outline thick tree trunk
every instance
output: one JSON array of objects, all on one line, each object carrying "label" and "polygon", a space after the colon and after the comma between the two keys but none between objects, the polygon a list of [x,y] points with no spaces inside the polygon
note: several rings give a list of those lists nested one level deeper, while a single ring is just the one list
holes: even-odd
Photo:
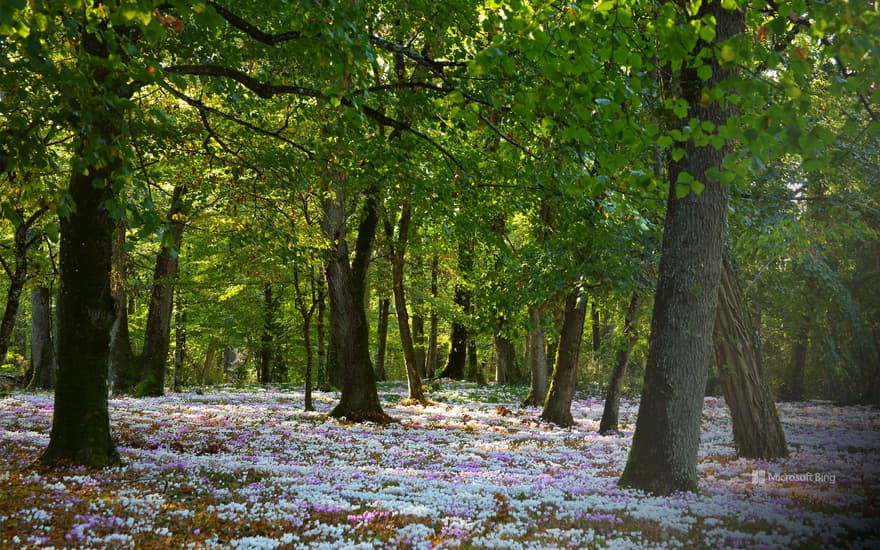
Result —
[{"label": "thick tree trunk", "polygon": [[385,366],[386,351],[387,345],[388,321],[391,299],[382,297],[379,301],[379,308],[377,322],[377,342],[375,370],[377,379],[384,382],[387,378]]},{"label": "thick tree trunk", "polygon": [[619,423],[619,403],[623,380],[625,376],[631,350],[635,344],[637,336],[636,327],[637,316],[642,303],[642,298],[634,291],[631,296],[624,320],[623,334],[624,344],[616,353],[615,364],[606,394],[602,418],[600,422],[599,433],[604,435],[617,432]]},{"label": "thick tree trunk", "polygon": [[34,287],[31,291],[31,362],[33,373],[29,388],[37,390],[52,390],[55,386],[57,366],[51,333],[51,297],[49,289],[44,286],[40,285]]},{"label": "thick tree trunk", "polygon": [[731,412],[734,440],[738,455],[742,457],[768,459],[788,456],[785,437],[772,396],[766,383],[760,348],[739,290],[735,275],[725,252],[719,294],[719,300],[714,331],[716,361],[723,393]]},{"label": "thick tree trunk", "polygon": [[530,390],[523,404],[527,406],[543,406],[546,399],[548,378],[548,367],[546,357],[546,340],[544,332],[541,308],[532,307],[530,311],[530,326],[528,334],[528,352],[530,376]]},{"label": "thick tree trunk", "polygon": [[[466,368],[468,353],[468,331],[465,325],[455,319],[452,325],[450,340],[450,349],[445,367],[439,376],[456,380],[463,380],[466,376]],[[457,284],[455,290],[454,303],[459,307],[462,313],[466,315],[471,312],[471,298],[470,291],[462,284]],[[459,243],[459,262],[460,277],[466,277],[472,270],[473,264],[472,255],[468,244]]]},{"label": "thick tree trunk", "polygon": [[[714,178],[712,172],[721,169],[723,158],[731,148],[698,147],[691,141],[684,143],[685,156],[670,164],[669,179],[671,183],[666,215],[661,259],[652,320],[648,359],[636,427],[628,460],[620,484],[658,494],[697,490],[697,463],[701,419],[708,366],[713,350],[712,332],[717,308],[727,204],[727,192]],[[714,87],[729,76],[730,70],[711,60],[712,77],[703,83],[695,70],[687,61],[678,78],[681,96],[689,105],[688,117],[711,122],[717,127],[726,123],[731,113],[724,100],[702,101],[702,90]],[[720,0],[702,4],[697,17],[715,17],[717,42],[724,41],[742,32],[744,20],[742,11],[723,9]],[[701,193],[677,197],[676,188],[684,173],[705,184]],[[700,42],[694,47],[701,49],[712,45]]]},{"label": "thick tree trunk", "polygon": [[124,220],[118,220],[115,225],[111,265],[112,263],[111,284],[115,306],[115,318],[111,333],[111,339],[109,357],[109,366],[111,391],[116,394],[133,392],[138,381],[138,370],[133,357],[129,327],[127,285],[127,266],[128,260],[125,248],[126,224]]},{"label": "thick tree trunk", "polygon": [[342,390],[340,401],[329,414],[333,417],[357,422],[364,421],[388,422],[390,418],[383,412],[378,396],[375,377],[370,358],[369,341],[369,331],[364,301],[367,271],[378,219],[376,200],[372,193],[367,197],[356,243],[354,262],[350,262],[345,232],[344,193],[337,187],[331,197],[324,201],[324,228],[331,245],[327,252],[326,277],[330,301],[332,342],[341,375]]},{"label": "thick tree trunk", "polygon": [[184,195],[186,190],[182,184],[174,187],[168,219],[172,237],[173,248],[163,245],[156,260],[142,356],[141,375],[136,394],[143,396],[159,396],[164,394],[165,376],[170,345],[171,318],[174,284],[177,275],[179,254],[184,227],[182,216],[185,211]]},{"label": "thick tree trunk", "polygon": [[392,272],[392,287],[399,332],[404,359],[408,385],[408,402],[413,403],[425,404],[426,400],[423,391],[421,378],[416,363],[414,346],[409,321],[404,284],[405,253],[408,242],[409,227],[411,219],[411,205],[407,199],[402,206],[398,228],[398,236],[396,242],[392,244],[391,262]]},{"label": "thick tree trunk", "polygon": [[[108,163],[100,166],[90,166],[88,170],[74,170],[68,191],[77,208],[67,216],[61,218],[60,269],[61,285],[58,302],[58,375],[55,394],[53,420],[49,444],[40,459],[49,466],[68,462],[93,467],[102,467],[118,463],[119,456],[110,433],[108,405],[108,364],[110,333],[115,317],[115,312],[110,280],[114,223],[105,205],[113,198],[111,183],[116,167]],[[85,158],[91,148],[89,141],[100,137],[107,143],[113,143],[115,134],[107,127],[98,135],[82,135],[76,147],[77,157]],[[106,124],[115,123],[120,119],[114,114],[102,113]],[[98,40],[87,35],[85,41]]]},{"label": "thick tree trunk", "polygon": [[496,357],[496,363],[495,380],[497,384],[506,385],[511,383],[516,369],[515,362],[515,348],[513,343],[504,335],[499,333],[494,336],[494,345]]},{"label": "thick tree trunk", "polygon": [[571,412],[571,405],[576,387],[576,378],[580,347],[582,342],[586,310],[586,299],[582,299],[579,290],[573,290],[566,298],[563,324],[553,374],[541,417],[544,420],[565,427],[575,425]]}]

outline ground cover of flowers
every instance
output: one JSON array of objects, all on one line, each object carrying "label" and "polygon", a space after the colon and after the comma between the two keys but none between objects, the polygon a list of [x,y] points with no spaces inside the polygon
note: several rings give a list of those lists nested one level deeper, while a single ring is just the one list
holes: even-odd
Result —
[{"label": "ground cover of flowers", "polygon": [[623,401],[621,436],[597,435],[602,400],[583,397],[574,402],[575,429],[560,429],[536,420],[539,410],[520,408],[518,396],[499,389],[449,383],[431,394],[436,406],[402,406],[403,386],[385,384],[380,391],[384,407],[400,422],[387,426],[338,422],[325,416],[338,397],[330,392],[316,394],[317,412],[302,412],[303,393],[292,390],[223,389],[204,393],[180,393],[152,399],[111,399],[112,428],[125,465],[102,471],[71,470],[53,473],[30,466],[48,442],[52,411],[52,395],[19,393],[0,398],[0,547],[192,548],[361,547],[365,548],[702,547],[876,547],[880,542],[880,466],[880,410],[863,407],[842,407],[827,403],[779,404],[791,452],[789,460],[769,462],[735,458],[729,418],[723,399],[706,398],[700,456],[701,493],[656,497],[617,487],[634,430],[637,403]]}]

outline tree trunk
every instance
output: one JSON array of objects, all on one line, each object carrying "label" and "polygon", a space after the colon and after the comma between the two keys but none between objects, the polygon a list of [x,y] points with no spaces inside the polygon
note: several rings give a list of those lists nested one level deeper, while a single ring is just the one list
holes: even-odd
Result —
[{"label": "tree trunk", "polygon": [[595,300],[591,301],[591,326],[592,348],[594,356],[598,356],[601,340],[601,336],[600,313]]},{"label": "tree trunk", "polygon": [[377,379],[384,382],[387,378],[385,366],[386,349],[387,345],[388,319],[391,299],[386,297],[379,300],[379,307],[377,323],[377,339],[376,362],[375,370]]},{"label": "tree trunk", "polygon": [[115,318],[111,333],[111,339],[109,357],[109,366],[111,391],[115,394],[128,394],[133,392],[138,380],[138,370],[134,361],[130,337],[127,287],[127,268],[128,258],[125,250],[126,222],[119,219],[115,224],[111,266],[112,264],[111,283],[115,306]]},{"label": "tree trunk", "polygon": [[624,320],[623,334],[624,344],[616,353],[615,364],[606,394],[602,418],[600,422],[599,433],[604,435],[617,432],[619,423],[619,400],[623,381],[629,361],[630,353],[637,339],[636,324],[637,315],[642,303],[642,298],[634,291],[631,296]]},{"label": "tree trunk", "polygon": [[[432,304],[431,308],[429,324],[430,324],[426,363],[426,377],[433,378],[437,372],[438,362],[438,337],[439,333],[438,318],[435,307]],[[437,256],[433,255],[431,263],[431,294],[435,302],[438,295],[438,275],[439,269]]]},{"label": "tree trunk", "polygon": [[404,281],[405,254],[408,241],[409,227],[411,219],[411,205],[407,198],[402,206],[398,228],[398,236],[396,242],[391,245],[392,286],[399,332],[404,359],[408,385],[408,402],[423,404],[427,402],[424,395],[419,370],[416,364],[415,353],[407,308]]},{"label": "tree trunk", "polygon": [[546,340],[544,332],[541,308],[532,307],[530,311],[530,326],[528,334],[528,350],[530,377],[530,390],[524,402],[525,406],[543,406],[546,399],[548,367],[546,357]]},{"label": "tree trunk", "polygon": [[[424,326],[424,317],[413,312],[411,319],[414,357],[416,369],[419,375],[420,379],[424,379],[426,375],[426,352]],[[413,304],[414,309],[420,304]]]},{"label": "tree trunk", "polygon": [[313,315],[318,307],[319,300],[323,301],[323,296],[318,289],[318,283],[314,268],[310,266],[309,270],[310,280],[310,291],[311,301],[306,303],[306,293],[300,285],[299,269],[294,269],[294,276],[295,302],[302,320],[302,331],[303,343],[306,353],[306,359],[304,387],[304,410],[309,411],[314,410],[312,398],[314,365],[311,327]]},{"label": "tree trunk", "polygon": [[799,330],[792,348],[792,358],[790,370],[788,389],[788,398],[793,401],[803,401],[805,397],[804,386],[807,353],[808,349],[808,337],[809,333],[808,328],[805,326]]},{"label": "tree trunk", "polygon": [[325,336],[325,286],[325,281],[323,276],[316,278],[315,283],[318,288],[316,299],[317,309],[316,331],[317,345],[317,385],[320,390],[325,391],[329,388],[327,376],[327,366]]},{"label": "tree trunk", "polygon": [[482,371],[479,366],[478,359],[476,342],[473,337],[469,337],[467,343],[467,359],[465,377],[467,381],[481,384],[485,383]]},{"label": "tree trunk", "polygon": [[164,394],[165,377],[170,341],[171,318],[174,283],[177,276],[179,253],[185,224],[182,218],[185,211],[184,195],[186,190],[182,184],[174,187],[168,219],[172,238],[170,245],[163,244],[156,260],[142,356],[141,376],[136,393],[141,396],[159,396]]},{"label": "tree trunk", "polygon": [[340,186],[324,201],[324,228],[331,246],[327,251],[326,277],[330,301],[331,323],[331,341],[341,375],[342,390],[340,401],[329,414],[334,418],[344,418],[356,422],[367,421],[386,422],[391,419],[384,412],[379,401],[374,373],[370,358],[369,343],[369,329],[365,310],[364,297],[366,286],[366,276],[378,219],[377,205],[374,193],[370,193],[365,202],[363,216],[359,226],[354,262],[350,262],[345,232],[345,197]]},{"label": "tree trunk", "polygon": [[31,291],[31,362],[33,373],[29,388],[36,390],[50,390],[55,388],[57,365],[55,357],[51,333],[51,297],[49,289],[44,286],[40,285],[34,287]]},{"label": "tree trunk", "polygon": [[562,329],[553,374],[541,417],[544,420],[565,427],[575,425],[570,409],[576,387],[576,379],[580,348],[582,339],[586,312],[586,299],[581,298],[580,291],[576,289],[570,292],[566,299]]},{"label": "tree trunk", "polygon": [[[722,168],[722,162],[730,147],[697,146],[690,141],[683,144],[685,156],[669,165],[670,186],[658,279],[651,328],[648,359],[636,427],[628,460],[619,484],[657,494],[697,490],[697,462],[701,421],[708,366],[713,350],[712,332],[717,308],[728,194],[710,173]],[[700,81],[695,68],[685,61],[678,81],[681,97],[690,105],[687,120],[694,118],[711,122],[717,127],[726,123],[731,113],[724,100],[702,101],[702,90],[715,87],[731,74],[714,58],[711,62],[712,76],[707,82]],[[717,42],[724,41],[742,32],[744,19],[742,11],[723,9],[720,0],[702,4],[696,18],[715,16]],[[679,197],[676,191],[684,173],[705,184],[701,193]],[[694,48],[713,47],[701,41]]]},{"label": "tree trunk", "polygon": [[506,385],[511,383],[516,368],[515,363],[515,348],[513,343],[505,336],[499,333],[494,336],[494,344],[496,355],[496,368],[495,379],[497,384]]},{"label": "tree trunk", "polygon": [[182,373],[186,357],[186,314],[180,288],[178,287],[175,311],[175,341],[174,364],[173,387],[173,392],[180,392],[183,379]]},{"label": "tree trunk", "polygon": [[[41,462],[50,466],[68,462],[93,467],[102,467],[118,463],[119,456],[110,433],[108,405],[108,368],[110,333],[115,317],[115,311],[110,281],[114,223],[105,205],[114,198],[110,184],[117,166],[108,161],[100,165],[91,165],[88,170],[74,170],[68,191],[76,207],[72,213],[61,218],[60,267],[61,286],[58,303],[58,374],[55,394],[53,420],[49,444],[41,457]],[[100,118],[107,127],[101,127],[98,135],[81,135],[75,147],[76,158],[87,158],[92,148],[88,141],[102,139],[105,143],[115,143],[115,131],[109,128],[121,119],[117,113],[100,113]],[[86,49],[101,48],[96,37],[85,35]]]},{"label": "tree trunk", "polygon": [[739,457],[768,459],[787,457],[787,452],[785,437],[772,396],[766,383],[760,348],[748,312],[745,308],[731,263],[725,251],[714,332],[716,361],[723,393],[731,413],[735,446]]},{"label": "tree trunk", "polygon": [[272,284],[266,283],[263,288],[264,304],[264,308],[263,331],[261,337],[259,381],[264,386],[272,382],[272,361],[274,357],[273,350],[273,336],[275,324],[274,316],[275,304],[272,294]]},{"label": "tree trunk", "polygon": [[[3,316],[0,322],[0,364],[4,363],[18,315],[21,294],[27,279],[27,272],[28,268],[27,253],[28,249],[36,243],[39,238],[39,234],[32,230],[32,226],[45,212],[46,208],[41,208],[26,220],[22,220],[14,230],[14,268],[10,269],[4,260],[3,265],[9,279],[9,285],[7,292],[6,303]],[[18,215],[23,214],[19,210]]]},{"label": "tree trunk", "polygon": [[[446,365],[439,376],[456,380],[463,380],[466,376],[466,369],[468,341],[468,331],[465,325],[458,320],[453,320],[450,342],[450,351],[448,355]],[[460,243],[458,259],[460,276],[465,278],[472,271],[473,261],[469,243]],[[456,284],[454,302],[461,310],[461,314],[468,315],[471,311],[471,298],[470,291],[462,284]]]}]

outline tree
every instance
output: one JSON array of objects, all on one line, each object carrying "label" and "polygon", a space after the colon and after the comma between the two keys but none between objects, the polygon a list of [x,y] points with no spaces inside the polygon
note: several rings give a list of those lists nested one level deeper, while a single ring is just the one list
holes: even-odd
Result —
[{"label": "tree", "polygon": [[719,301],[714,328],[716,364],[721,373],[720,377],[723,393],[731,412],[734,440],[738,455],[743,457],[768,459],[786,457],[788,453],[784,434],[772,396],[767,385],[758,338],[742,298],[728,252],[723,255],[723,267],[719,292]]},{"label": "tree", "polygon": [[[697,489],[697,455],[700,437],[700,421],[709,361],[713,346],[712,337],[721,272],[721,256],[727,209],[727,192],[716,175],[731,147],[698,146],[693,139],[683,144],[683,155],[669,165],[670,188],[664,225],[661,258],[651,326],[648,357],[635,433],[626,466],[620,480],[621,485],[660,494]],[[731,68],[716,55],[706,61],[712,75],[703,81],[696,68],[681,63],[676,83],[681,97],[687,104],[686,118],[709,122],[715,126],[726,125],[732,111],[723,98],[704,100],[704,90],[714,90],[731,74]],[[702,4],[692,20],[715,19],[714,36],[704,35],[694,42],[693,55],[704,47],[722,44],[740,34],[744,24],[743,13],[735,9],[727,9],[719,1]]]},{"label": "tree", "polygon": [[33,375],[29,385],[30,389],[45,390],[55,389],[57,365],[55,358],[53,340],[51,332],[51,301],[49,287],[38,285],[31,288],[31,362],[33,370]]},{"label": "tree", "polygon": [[600,422],[599,433],[604,435],[618,431],[619,417],[619,402],[623,381],[630,358],[630,353],[637,337],[637,318],[643,299],[635,290],[631,295],[624,319],[623,330],[623,340],[615,355],[614,366],[608,386],[602,416]]},{"label": "tree", "polygon": [[136,393],[145,396],[158,396],[164,394],[165,379],[170,343],[174,288],[173,283],[177,275],[186,211],[185,195],[186,189],[182,183],[178,183],[173,190],[168,218],[168,238],[163,240],[160,251],[156,259],[142,357],[141,374]]},{"label": "tree", "polygon": [[9,266],[6,260],[0,255],[0,263],[9,278],[9,286],[7,290],[6,303],[0,327],[0,363],[5,360],[13,330],[17,318],[21,295],[28,276],[28,251],[41,239],[41,234],[32,226],[47,212],[47,207],[40,207],[26,218],[23,211],[13,211],[14,220],[18,222],[15,227],[13,241],[14,267]]},{"label": "tree", "polygon": [[564,427],[568,427],[574,424],[570,409],[576,386],[576,378],[580,348],[583,337],[584,324],[587,306],[586,297],[582,295],[581,289],[577,288],[570,291],[567,295],[565,301],[563,323],[560,335],[559,344],[550,385],[541,416],[542,419]]}]

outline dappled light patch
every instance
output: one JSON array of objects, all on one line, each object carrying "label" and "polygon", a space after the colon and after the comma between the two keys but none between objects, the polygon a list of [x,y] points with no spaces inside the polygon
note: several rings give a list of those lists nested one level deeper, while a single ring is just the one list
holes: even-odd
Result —
[{"label": "dappled light patch", "polygon": [[701,492],[656,497],[616,486],[626,461],[638,403],[621,402],[622,434],[602,436],[596,432],[602,401],[579,397],[571,407],[577,425],[565,430],[537,420],[539,409],[519,407],[521,397],[494,387],[447,383],[426,406],[406,406],[404,385],[383,384],[384,409],[399,421],[388,424],[351,422],[327,417],[334,394],[315,393],[318,412],[302,412],[303,393],[293,390],[222,389],[139,400],[120,398],[110,400],[112,427],[124,465],[97,471],[74,467],[55,470],[35,467],[33,463],[47,444],[53,401],[46,394],[15,394],[0,401],[0,546],[266,548],[318,545],[388,547],[587,547],[692,546],[759,547],[839,545],[880,541],[877,519],[880,472],[874,458],[880,449],[880,411],[862,407],[840,407],[824,403],[780,404],[780,413],[792,451],[787,460],[763,461],[736,458],[724,401],[707,398],[699,466]]}]

